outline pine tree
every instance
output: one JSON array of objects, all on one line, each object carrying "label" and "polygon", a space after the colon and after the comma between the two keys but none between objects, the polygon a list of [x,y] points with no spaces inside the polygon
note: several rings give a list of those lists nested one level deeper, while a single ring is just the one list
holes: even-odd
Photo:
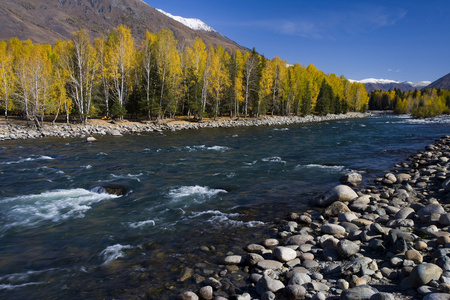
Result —
[{"label": "pine tree", "polygon": [[246,118],[248,114],[248,108],[251,91],[254,90],[257,83],[257,73],[258,59],[258,55],[254,49],[250,54],[249,52],[245,53],[243,60],[244,60],[244,68],[243,72],[244,86],[244,101],[243,114]]},{"label": "pine tree", "polygon": [[285,86],[284,82],[286,79],[286,62],[282,60],[278,57],[275,57],[272,61],[271,65],[272,83],[273,81],[272,88],[272,94],[271,115],[273,116],[279,109],[281,104],[281,100],[283,96],[284,89],[282,88]]},{"label": "pine tree", "polygon": [[259,84],[258,85],[258,96],[256,113],[256,117],[259,117],[261,113],[265,114],[267,111],[267,98],[271,93],[272,88],[271,86],[273,82],[268,65],[270,62],[262,55],[259,60],[258,69]]},{"label": "pine tree", "polygon": [[185,74],[186,90],[186,96],[188,99],[188,117],[192,113],[196,119],[200,117],[202,106],[202,94],[204,81],[203,78],[205,71],[207,57],[206,46],[200,38],[197,37],[192,47],[186,47],[184,55],[184,65],[183,69]]},{"label": "pine tree", "polygon": [[326,82],[325,78],[322,82],[320,90],[318,96],[315,108],[316,113],[317,113],[321,115],[327,115],[331,110],[334,96],[333,93],[332,87]]},{"label": "pine tree", "polygon": [[143,71],[143,84],[145,92],[145,102],[144,106],[146,110],[148,120],[152,120],[152,110],[153,102],[152,100],[155,96],[156,92],[155,90],[154,77],[156,70],[156,61],[155,54],[156,50],[155,47],[156,35],[151,33],[147,30],[145,38],[142,42],[141,50],[142,52],[141,64]]},{"label": "pine tree", "polygon": [[110,116],[110,96],[111,90],[110,92],[111,87],[110,78],[108,68],[109,61],[108,60],[108,51],[107,44],[105,40],[101,38],[95,38],[94,41],[94,46],[98,55],[99,64],[98,77],[103,96],[103,100],[105,105],[105,116],[108,117]]}]

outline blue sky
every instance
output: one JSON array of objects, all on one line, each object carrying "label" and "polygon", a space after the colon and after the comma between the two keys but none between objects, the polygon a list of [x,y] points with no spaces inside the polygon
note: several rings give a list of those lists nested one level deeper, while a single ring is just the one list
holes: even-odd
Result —
[{"label": "blue sky", "polygon": [[403,81],[434,81],[450,72],[450,0],[430,0],[426,1],[410,0],[371,1],[357,0],[294,0],[290,1],[242,0],[207,1],[203,0],[192,1],[178,0],[145,0],[150,6],[161,9],[174,15],[200,19],[224,35],[242,45],[251,48],[255,47],[257,51],[269,58],[277,56],[291,63],[299,63],[306,66],[312,64],[326,73],[332,73],[356,80],[368,78],[379,78]]}]

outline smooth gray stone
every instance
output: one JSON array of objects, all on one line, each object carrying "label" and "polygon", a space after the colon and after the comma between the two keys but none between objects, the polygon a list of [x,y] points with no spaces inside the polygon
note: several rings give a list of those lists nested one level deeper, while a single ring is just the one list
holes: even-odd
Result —
[{"label": "smooth gray stone", "polygon": [[357,286],[349,289],[342,292],[340,300],[368,300],[374,295],[379,292],[378,291],[378,290],[370,286],[366,285],[360,285],[362,286]]}]

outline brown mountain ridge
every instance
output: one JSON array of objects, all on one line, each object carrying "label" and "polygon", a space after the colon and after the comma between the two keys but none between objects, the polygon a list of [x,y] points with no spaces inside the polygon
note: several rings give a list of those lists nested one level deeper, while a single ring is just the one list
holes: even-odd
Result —
[{"label": "brown mountain ridge", "polygon": [[193,30],[163,14],[140,0],[5,0],[1,0],[0,5],[0,39],[8,39],[16,37],[23,41],[29,39],[36,43],[45,43],[54,44],[58,38],[64,40],[70,38],[71,34],[81,28],[85,29],[91,38],[106,36],[114,27],[124,23],[130,29],[138,44],[142,40],[146,31],[157,32],[163,28],[173,31],[176,39],[180,42],[178,46],[181,50],[187,45],[191,45],[197,36],[203,39],[206,44],[210,43],[214,46],[220,45],[229,50],[239,49],[244,52],[249,50],[216,32],[197,31]]},{"label": "brown mountain ridge", "polygon": [[450,90],[450,73],[446,75],[431,83],[430,85],[426,87],[426,89],[430,89],[432,88],[437,89],[441,89]]}]

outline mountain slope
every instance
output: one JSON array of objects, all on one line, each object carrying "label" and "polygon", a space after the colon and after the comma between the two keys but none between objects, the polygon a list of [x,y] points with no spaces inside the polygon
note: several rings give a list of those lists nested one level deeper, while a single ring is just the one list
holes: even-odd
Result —
[{"label": "mountain slope", "polygon": [[151,32],[157,32],[163,28],[172,30],[179,43],[178,48],[182,49],[187,45],[191,45],[197,36],[203,39],[206,44],[210,43],[214,46],[220,45],[229,50],[239,49],[243,51],[249,50],[214,31],[194,30],[158,11],[140,0],[1,0],[0,5],[0,39],[9,39],[13,37],[17,37],[22,40],[29,39],[37,43],[48,43],[52,44],[58,39],[66,39],[70,37],[71,33],[81,28],[85,29],[89,34],[91,38],[105,36],[116,26],[123,24],[130,28],[138,44],[143,37],[147,29]]},{"label": "mountain slope", "polygon": [[415,83],[411,82],[403,82],[385,79],[380,79],[369,78],[357,82],[359,82],[364,84],[368,93],[375,90],[381,90],[386,91],[391,90],[398,89],[404,92],[406,92],[417,89],[419,90],[431,83],[428,81],[419,82]]},{"label": "mountain slope", "polygon": [[427,89],[432,88],[439,89],[443,89],[450,90],[450,73],[446,75],[435,81],[426,87]]}]

